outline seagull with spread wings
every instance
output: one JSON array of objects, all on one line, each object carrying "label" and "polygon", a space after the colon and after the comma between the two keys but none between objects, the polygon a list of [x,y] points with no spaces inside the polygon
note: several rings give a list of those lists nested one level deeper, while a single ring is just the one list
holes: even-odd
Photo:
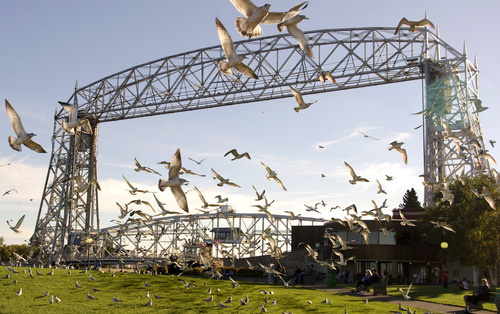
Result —
[{"label": "seagull with spread wings", "polygon": [[277,24],[292,18],[308,6],[307,2],[302,2],[287,11],[281,12],[269,12],[270,6],[268,3],[258,8],[251,0],[230,0],[234,6],[241,14],[245,15],[245,17],[237,17],[235,23],[236,28],[239,34],[244,37],[251,38],[261,36],[263,32],[260,24]]},{"label": "seagull with spread wings", "polygon": [[[287,20],[282,22],[277,25],[278,31],[281,32],[286,28],[289,34],[296,39],[300,47],[305,53],[308,57],[312,58],[314,57],[312,49],[303,31],[297,27],[297,24],[303,21],[309,19],[303,15],[297,15]],[[327,78],[326,76],[325,74],[325,78]]]},{"label": "seagull with spread wings", "polygon": [[219,180],[220,182],[216,185],[221,187],[225,184],[235,187],[241,188],[242,187],[234,183],[229,181],[229,179],[226,179],[224,178],[220,175],[212,168],[211,170],[212,172],[215,176],[215,178]]},{"label": "seagull with spread wings", "polygon": [[157,174],[161,176],[161,174],[153,169],[149,167],[143,166],[139,163],[137,159],[134,156],[134,161],[136,166],[137,167],[133,169],[137,172],[144,171],[149,173],[153,173]]},{"label": "seagull with spread wings", "polygon": [[377,193],[378,194],[387,194],[385,190],[382,187],[378,179],[376,180],[378,188]]},{"label": "seagull with spread wings", "polygon": [[70,134],[75,134],[75,129],[80,127],[83,132],[91,134],[92,132],[92,128],[90,123],[88,119],[78,119],[77,114],[78,116],[78,106],[73,104],[68,103],[59,101],[59,103],[69,114],[68,121],[63,121],[61,126],[64,131]]},{"label": "seagull with spread wings", "polygon": [[358,130],[356,131],[361,134],[366,138],[370,138],[376,140],[380,140],[377,138],[375,138],[369,135]]},{"label": "seagull with spread wings", "polygon": [[230,154],[231,154],[235,157],[230,160],[232,161],[243,158],[244,157],[249,158],[247,159],[251,160],[251,158],[248,152],[243,153],[241,154],[235,149],[231,149],[231,150],[226,153],[225,153],[224,157],[225,157]]},{"label": "seagull with spread wings", "polygon": [[10,229],[14,231],[16,233],[21,233],[21,229],[20,231],[19,229],[25,218],[25,215],[24,215],[17,221],[16,225],[12,225],[10,221],[8,219],[7,222],[8,226],[9,224]]},{"label": "seagull with spread wings", "polygon": [[267,172],[266,177],[269,181],[272,179],[276,181],[281,187],[283,190],[287,191],[281,180],[277,177],[277,173],[267,166],[262,162],[260,163],[263,165]]},{"label": "seagull with spread wings", "polygon": [[393,149],[399,152],[401,155],[405,164],[407,164],[407,154],[406,150],[401,146],[405,143],[404,142],[400,142],[394,141],[390,143],[391,147],[388,148],[389,151]]},{"label": "seagull with spread wings", "polygon": [[9,102],[5,98],[5,107],[13,129],[16,134],[16,138],[9,135],[8,142],[11,148],[17,151],[22,151],[22,144],[34,151],[41,153],[46,153],[42,146],[33,140],[31,139],[37,134],[31,133],[27,133],[25,130],[21,120],[19,116]]},{"label": "seagull with spread wings", "polygon": [[172,158],[170,167],[169,172],[169,176],[168,180],[159,179],[158,186],[160,191],[164,191],[168,187],[170,187],[171,191],[174,196],[179,207],[186,212],[190,212],[189,211],[188,205],[185,193],[182,189],[182,185],[187,183],[187,180],[179,178],[179,174],[182,167],[182,165],[180,149],[178,148]]},{"label": "seagull with spread wings", "polygon": [[237,54],[232,41],[231,37],[224,26],[217,17],[216,19],[216,25],[219,39],[223,50],[226,57],[226,61],[219,61],[219,68],[222,73],[226,75],[232,75],[233,73],[232,68],[236,69],[239,72],[244,75],[251,78],[257,79],[259,77],[254,73],[255,72],[242,62],[247,57]]},{"label": "seagull with spread wings", "polygon": [[297,107],[294,107],[294,109],[297,113],[301,111],[302,110],[309,108],[312,104],[316,103],[318,101],[315,101],[307,103],[304,100],[301,94],[297,90],[290,86],[292,93],[295,98],[298,105]]},{"label": "seagull with spread wings", "polygon": [[394,33],[395,36],[399,31],[401,27],[401,26],[405,25],[409,26],[409,30],[412,32],[419,31],[417,30],[421,27],[429,27],[433,29],[435,29],[434,25],[431,21],[427,19],[427,15],[425,15],[425,18],[421,20],[417,21],[410,21],[404,17],[401,19]]},{"label": "seagull with spread wings", "polygon": [[344,160],[344,163],[346,167],[349,171],[352,178],[350,181],[349,179],[349,183],[354,185],[355,184],[358,182],[370,182],[367,179],[357,175],[356,174],[352,167],[346,162]]},{"label": "seagull with spread wings", "polygon": [[127,184],[130,188],[129,193],[133,195],[136,195],[138,193],[150,193],[149,191],[145,190],[141,190],[136,187],[135,187],[122,175]]}]

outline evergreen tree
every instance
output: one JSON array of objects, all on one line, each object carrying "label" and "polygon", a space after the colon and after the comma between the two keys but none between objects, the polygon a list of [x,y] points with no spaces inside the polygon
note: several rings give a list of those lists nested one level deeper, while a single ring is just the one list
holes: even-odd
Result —
[{"label": "evergreen tree", "polygon": [[[435,226],[429,229],[428,237],[431,242],[438,244],[444,241],[450,243],[447,252],[448,256],[458,261],[464,266],[477,266],[484,269],[489,269],[492,281],[496,286],[499,271],[500,253],[500,234],[497,229],[500,224],[500,211],[492,209],[486,200],[482,197],[477,197],[476,194],[490,191],[492,198],[500,205],[500,196],[495,180],[485,175],[483,176],[463,179],[462,182],[458,181],[450,182],[449,189],[453,195],[453,202],[443,200],[442,193],[436,193],[434,197],[434,206],[426,208],[426,212],[420,219]],[[436,226],[434,222],[447,223],[455,232]]]},{"label": "evergreen tree", "polygon": [[407,190],[404,196],[403,197],[403,203],[399,205],[400,210],[401,209],[406,208],[422,208],[421,204],[419,200],[416,192],[414,188],[410,189],[412,190]]}]

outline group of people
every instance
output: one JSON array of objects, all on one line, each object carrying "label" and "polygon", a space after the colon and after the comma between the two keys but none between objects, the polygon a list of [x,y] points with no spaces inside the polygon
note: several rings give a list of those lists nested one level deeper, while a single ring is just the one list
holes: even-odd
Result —
[{"label": "group of people", "polygon": [[313,272],[314,265],[313,264],[309,264],[302,268],[302,269],[297,266],[296,265],[295,270],[293,274],[292,275],[292,282],[296,284],[299,283],[303,283],[303,280],[304,276],[308,276],[312,274]]},{"label": "group of people", "polygon": [[356,288],[356,292],[365,291],[366,291],[368,287],[375,283],[379,281],[379,276],[377,271],[375,268],[371,270],[370,269],[366,269],[365,276],[357,282]]}]

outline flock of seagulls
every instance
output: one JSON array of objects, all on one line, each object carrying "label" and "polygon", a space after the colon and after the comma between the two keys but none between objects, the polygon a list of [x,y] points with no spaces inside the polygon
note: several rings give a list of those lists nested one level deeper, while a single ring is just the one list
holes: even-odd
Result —
[{"label": "flock of seagulls", "polygon": [[[300,13],[308,6],[308,2],[303,2],[283,12],[271,12],[269,3],[259,7],[249,0],[231,0],[232,5],[245,17],[237,16],[235,23],[236,29],[241,36],[248,38],[260,37],[263,32],[260,24],[276,24],[279,32],[286,30],[294,38],[305,55],[310,58],[314,57],[313,51],[304,33],[297,25],[308,18]],[[219,71],[226,75],[234,75],[234,70],[252,79],[258,79],[257,75],[244,61],[248,57],[237,54],[231,36],[220,20],[216,17],[215,21],[218,37],[226,59],[218,63]],[[197,174],[182,167],[181,151],[177,149],[170,162],[161,162],[169,171],[167,180],[160,178],[158,182],[158,189],[162,192],[169,188],[180,209],[188,213],[189,207],[183,186],[189,182],[179,176],[183,174]],[[373,201],[374,208],[359,213],[354,204],[341,210],[348,212],[344,220],[331,220],[346,225],[353,232],[360,233],[368,244],[370,231],[361,218],[370,215],[380,221],[385,220],[390,223],[390,216],[382,214],[385,203],[380,207]],[[35,134],[26,132],[19,116],[9,102],[5,99],[5,108],[15,134],[7,138],[11,148],[20,152],[23,145],[38,153],[46,153],[42,146],[33,140]],[[341,251],[351,248],[341,237],[326,230],[324,237],[332,243],[332,253],[339,257],[339,262],[330,262],[319,260],[317,251],[305,243],[301,243],[306,250],[308,256],[320,264],[329,267],[343,266],[355,257],[346,258]],[[78,119],[78,107],[64,102],[58,102],[69,113],[68,120],[62,123],[63,131],[73,135],[77,129],[87,133],[92,133],[92,127],[88,119]],[[129,210],[130,204],[146,205],[154,211],[154,207],[147,202],[139,199],[124,205],[117,204],[120,209],[120,220],[129,217],[127,222],[142,222],[151,220],[152,216],[138,210]],[[422,27],[435,28],[433,23],[426,18],[419,21],[410,21],[404,18],[399,23],[394,34],[397,34],[403,25],[409,26],[410,31],[417,31]],[[133,195],[152,193],[161,211],[160,215],[176,213],[166,210],[162,203],[153,192],[140,189],[122,176],[129,188],[129,193]],[[260,192],[253,186],[256,196],[255,201],[264,201],[263,205],[254,205],[262,212],[266,213],[272,222],[273,217],[269,210],[274,201],[268,202],[265,191]],[[309,107],[317,101],[306,102],[297,88],[289,86],[298,106],[293,108],[297,113]],[[202,208],[217,207],[229,199],[216,195],[217,203],[211,204],[207,202],[199,189],[194,187],[202,203]],[[356,174],[348,162],[343,162],[351,177],[348,182],[353,185],[370,180]],[[97,181],[86,183],[80,177],[76,176],[69,179],[76,182],[77,190],[81,193],[85,191],[93,184],[100,190]],[[266,179],[275,181],[285,192],[287,190],[275,171],[261,162],[266,171]],[[241,188],[241,186],[223,177],[212,168],[213,179],[218,180],[217,186],[221,187],[225,185]],[[267,241],[272,256],[282,257],[281,252],[269,234],[263,234],[262,238]],[[407,164],[407,152],[402,146],[404,142],[392,141],[388,150],[394,150],[400,153],[405,164]],[[492,208],[497,209],[489,190],[483,188],[481,192],[475,191],[476,196],[484,198]],[[245,158],[251,160],[249,152],[241,154],[235,149],[230,149],[224,156],[232,155],[231,161]],[[319,71],[318,79],[323,83],[329,82],[338,84],[330,72]],[[158,171],[142,165],[134,158],[136,172],[142,171],[161,176]],[[10,229],[18,233],[26,215],[22,215],[15,225],[7,219]],[[446,222],[434,221],[435,227],[455,232]],[[416,226],[413,222],[407,219],[400,210],[401,225]],[[326,203],[322,202],[312,206],[306,206],[306,210],[318,212],[318,206],[326,207]],[[217,307],[226,308],[232,301],[232,294],[224,304],[219,299]],[[481,112],[489,108],[482,106],[480,101],[475,101],[476,112]],[[377,194],[387,194],[377,178]],[[405,299],[409,299],[410,285],[406,291],[398,288]],[[496,163],[483,147],[482,156]],[[451,129],[444,124],[444,129],[448,137],[452,136]],[[62,301],[57,297],[50,296],[49,303]],[[268,312],[264,305],[268,301],[266,296],[266,302],[261,304],[261,312]],[[294,220],[301,215],[287,211]],[[276,271],[260,265],[267,272],[276,274]],[[380,140],[361,132],[357,131],[366,138]],[[90,300],[98,299],[87,292],[86,297]],[[249,300],[240,299],[240,305],[247,305]],[[116,303],[124,301],[113,296],[112,301]],[[205,159],[199,161],[189,158],[199,166]],[[211,295],[205,302],[213,302],[215,298]],[[279,272],[278,277],[282,280],[284,285],[288,285]],[[144,306],[152,306],[152,298]],[[443,197],[452,203],[453,197]],[[394,178],[386,175],[386,180],[390,181]],[[75,288],[82,288],[76,280]],[[16,295],[22,296],[22,287]],[[491,146],[494,147],[495,141],[490,141]],[[89,280],[96,280],[91,274]],[[135,214],[142,218],[132,218]],[[144,287],[150,287],[145,281]],[[155,299],[161,298],[155,293]],[[271,304],[277,304],[275,299]],[[234,288],[235,281],[231,280]]]}]

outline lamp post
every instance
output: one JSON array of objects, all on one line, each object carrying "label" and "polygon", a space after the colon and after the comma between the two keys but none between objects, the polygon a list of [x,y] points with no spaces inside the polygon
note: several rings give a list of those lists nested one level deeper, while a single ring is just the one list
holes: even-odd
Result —
[{"label": "lamp post", "polygon": [[444,251],[444,264],[446,267],[446,250],[448,247],[448,243],[444,241],[442,242],[441,243],[441,247]]}]

